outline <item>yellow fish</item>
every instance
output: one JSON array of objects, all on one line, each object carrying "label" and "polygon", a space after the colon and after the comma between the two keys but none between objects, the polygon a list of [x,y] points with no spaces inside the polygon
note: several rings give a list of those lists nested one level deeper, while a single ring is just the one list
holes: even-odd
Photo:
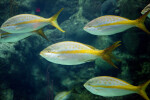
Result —
[{"label": "yellow fish", "polygon": [[84,30],[94,35],[110,35],[125,31],[126,30],[133,27],[137,27],[141,29],[147,33],[150,34],[150,33],[146,28],[144,24],[144,22],[146,18],[146,17],[149,13],[150,11],[147,12],[142,16],[139,18],[135,20],[129,20],[129,19],[118,16],[110,15],[103,16],[95,19],[88,23],[84,28]]},{"label": "yellow fish", "polygon": [[144,84],[139,86],[135,86],[128,83],[124,81],[117,78],[106,76],[99,76],[101,77],[96,77],[89,80],[84,84],[84,86],[87,90],[96,95],[98,95],[106,97],[121,96],[130,94],[134,93],[138,93],[140,95],[146,100],[150,100],[146,94],[145,91],[146,88],[150,82],[150,80]]},{"label": "yellow fish", "polygon": [[117,67],[112,61],[113,58],[115,61],[115,57],[114,57],[111,52],[117,47],[120,46],[120,41],[118,41],[108,48],[107,48],[103,50],[99,50],[91,46],[87,45],[77,42],[69,41],[64,41],[66,42],[61,42],[51,45],[42,51],[41,50],[40,55],[46,59],[47,60],[54,63],[65,65],[76,65],[84,63],[95,60],[96,59],[100,57],[106,61],[113,66],[117,68]]},{"label": "yellow fish", "polygon": [[67,100],[69,98],[71,91],[64,91],[59,93],[55,96],[54,100]]},{"label": "yellow fish", "polygon": [[17,15],[15,16],[10,18],[2,24],[1,29],[1,30],[11,33],[23,33],[30,32],[41,29],[43,27],[49,24],[53,25],[55,27],[59,30],[63,32],[66,32],[62,30],[59,26],[57,22],[57,20],[58,16],[63,9],[62,7],[62,9],[58,11],[55,15],[47,19],[36,15],[28,14],[23,14]]},{"label": "yellow fish", "polygon": [[[141,14],[144,14],[150,10],[150,4],[148,4],[141,12]],[[150,14],[148,14],[149,19],[150,18]]]}]

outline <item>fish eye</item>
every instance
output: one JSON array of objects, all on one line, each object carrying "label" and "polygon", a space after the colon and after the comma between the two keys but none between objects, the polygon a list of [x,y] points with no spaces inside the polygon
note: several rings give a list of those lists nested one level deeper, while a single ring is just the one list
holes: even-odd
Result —
[{"label": "fish eye", "polygon": [[88,27],[92,27],[92,25],[88,25]]},{"label": "fish eye", "polygon": [[4,26],[6,27],[10,25],[8,25],[8,24]]}]

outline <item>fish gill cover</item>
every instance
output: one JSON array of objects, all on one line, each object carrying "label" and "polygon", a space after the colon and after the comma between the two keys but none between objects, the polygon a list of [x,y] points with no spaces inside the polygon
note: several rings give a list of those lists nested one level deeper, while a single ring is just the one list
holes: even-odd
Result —
[{"label": "fish gill cover", "polygon": [[[136,86],[142,84],[150,79],[150,36],[141,30],[137,28],[132,28],[118,34],[107,36],[98,36],[92,35],[82,29],[87,23],[94,19],[104,15],[114,15],[119,16],[130,19],[136,19],[141,16],[141,12],[150,2],[149,0],[82,0],[45,0],[43,3],[43,0],[0,0],[0,26],[9,18],[19,14],[30,14],[37,15],[42,17],[47,18],[54,15],[59,9],[64,8],[64,9],[58,18],[58,22],[61,28],[67,32],[63,33],[50,25],[45,26],[42,30],[49,40],[47,41],[41,37],[36,34],[14,43],[6,43],[0,42],[0,100],[54,100],[54,97],[59,93],[65,91],[71,91],[71,94],[65,94],[61,95],[62,97],[70,95],[67,100],[143,100],[143,98],[136,94],[129,95],[117,97],[104,97],[90,93],[83,85],[86,82],[90,79],[99,76],[111,76],[116,77]],[[68,66],[56,64],[49,62],[41,57],[39,54],[43,49],[55,43],[61,42],[64,41],[75,41],[86,44],[90,45],[100,50],[102,50],[110,46],[117,41],[122,41],[121,44],[113,53],[120,60],[114,63],[118,66],[117,70],[101,59],[97,59],[94,61],[78,65],[74,65]],[[150,23],[150,19],[146,18],[145,24],[149,30]],[[150,98],[150,88],[148,87],[146,91],[147,94]]]}]

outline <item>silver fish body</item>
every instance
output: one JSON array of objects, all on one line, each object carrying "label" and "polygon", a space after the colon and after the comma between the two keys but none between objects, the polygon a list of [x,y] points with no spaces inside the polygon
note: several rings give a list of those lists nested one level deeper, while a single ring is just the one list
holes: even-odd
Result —
[{"label": "silver fish body", "polygon": [[89,33],[95,35],[112,35],[117,33],[122,32],[130,28],[134,27],[136,26],[129,24],[131,25],[127,24],[120,24],[116,25],[118,24],[113,25],[113,23],[121,22],[124,21],[128,21],[130,20],[122,17],[117,16],[107,15],[108,16],[103,16],[95,19],[90,22],[86,25],[85,24],[84,30]]},{"label": "silver fish body", "polygon": [[137,90],[137,87],[129,84],[126,82],[116,78],[106,76],[102,76],[100,77],[96,77],[89,80],[84,84],[84,86],[87,90],[96,95],[104,96],[105,97],[120,96],[126,95],[134,93],[139,93],[136,91],[131,89],[130,91],[130,88],[136,88]]},{"label": "silver fish body", "polygon": [[76,42],[68,41],[64,41],[66,42],[61,42],[51,45],[42,51],[41,50],[40,55],[49,61],[55,63],[65,65],[76,65],[91,61],[96,59],[98,56],[92,54],[81,52],[80,53],[80,49],[81,51],[88,50],[93,51],[93,49],[83,44]]},{"label": "silver fish body", "polygon": [[59,93],[55,96],[54,100],[68,100],[68,99],[70,95],[71,91],[64,91]]},{"label": "silver fish body", "polygon": [[10,18],[2,24],[1,29],[1,30],[5,31],[9,33],[23,33],[35,31],[40,29],[49,24],[50,24],[55,27],[62,32],[66,32],[65,31],[61,29],[57,22],[57,19],[59,15],[63,9],[63,8],[59,10],[56,14],[49,18],[47,18],[47,19],[36,15],[28,14],[23,14],[17,15],[13,17]]},{"label": "silver fish body", "polygon": [[2,35],[0,39],[0,42],[12,42],[10,43],[14,42],[17,42],[32,35],[33,34],[35,33],[33,32],[29,32],[27,33],[18,34],[12,33],[13,34]]},{"label": "silver fish body", "polygon": [[40,29],[41,28],[49,24],[50,23],[45,21],[48,20],[44,18],[39,16],[28,14],[21,14],[19,15],[18,15],[8,19],[7,21],[2,24],[1,29],[4,31],[11,33],[24,33],[29,32]]}]

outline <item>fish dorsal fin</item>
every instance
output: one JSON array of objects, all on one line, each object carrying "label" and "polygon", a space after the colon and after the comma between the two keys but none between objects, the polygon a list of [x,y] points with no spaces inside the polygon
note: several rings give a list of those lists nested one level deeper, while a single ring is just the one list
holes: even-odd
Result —
[{"label": "fish dorsal fin", "polygon": [[49,41],[49,40],[45,34],[44,35],[43,29],[40,29],[34,32],[38,32],[36,33],[38,34],[44,38],[48,41]]}]

